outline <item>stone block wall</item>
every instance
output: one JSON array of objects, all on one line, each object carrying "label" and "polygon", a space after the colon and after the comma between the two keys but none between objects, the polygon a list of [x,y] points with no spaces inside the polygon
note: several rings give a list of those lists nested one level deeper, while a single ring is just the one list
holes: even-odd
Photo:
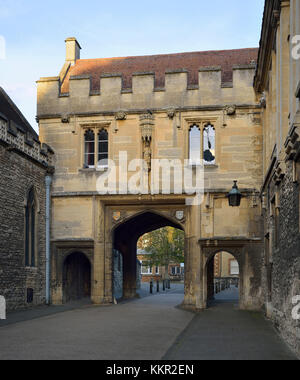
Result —
[{"label": "stone block wall", "polygon": [[[0,295],[3,295],[6,299],[8,311],[32,306],[42,304],[45,300],[45,175],[47,170],[45,165],[43,165],[29,156],[0,140]],[[33,186],[38,205],[36,226],[37,230],[37,235],[36,267],[25,267],[25,204],[29,190]],[[33,289],[33,303],[27,304],[27,289]]]},{"label": "stone block wall", "polygon": [[[123,257],[121,253],[117,250],[114,250],[114,258],[113,265],[114,269],[113,276],[114,298],[119,299],[123,297]],[[137,274],[136,287],[138,289],[142,288],[141,287],[142,278],[141,273],[141,264],[139,260],[137,260],[137,271],[136,269]]]},{"label": "stone block wall", "polygon": [[265,236],[266,234],[263,277],[263,290],[266,297],[265,303],[267,316],[272,319],[276,327],[286,341],[294,351],[300,355],[300,326],[299,321],[293,319],[292,314],[293,306],[292,298],[300,294],[300,235],[299,214],[300,190],[299,179],[295,178],[294,162],[289,160],[286,164],[285,174],[280,183],[275,183],[272,179],[268,185],[268,190],[265,200],[266,202],[264,214],[265,218]]},{"label": "stone block wall", "polygon": [[293,181],[293,162],[289,161],[287,166],[287,170],[279,189],[279,208],[280,206],[277,246],[274,247],[273,256],[272,291],[272,296],[273,318],[277,327],[280,331],[286,340],[295,350],[300,356],[300,323],[292,318],[292,310],[294,306],[292,302],[292,298],[300,294],[300,245],[299,212],[299,182]]}]

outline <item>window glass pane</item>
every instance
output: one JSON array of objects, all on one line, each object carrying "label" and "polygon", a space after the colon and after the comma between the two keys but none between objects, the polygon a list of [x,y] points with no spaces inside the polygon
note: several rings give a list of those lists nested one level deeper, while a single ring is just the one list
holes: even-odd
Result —
[{"label": "window glass pane", "polygon": [[32,205],[31,210],[31,266],[34,267],[35,265],[35,209],[34,205]]},{"label": "window glass pane", "polygon": [[200,164],[201,152],[201,132],[199,126],[195,125],[191,127],[189,134],[189,154],[190,164]]},{"label": "window glass pane", "polygon": [[108,153],[108,142],[99,142],[99,153]]},{"label": "window glass pane", "polygon": [[26,208],[25,213],[25,266],[35,265],[35,216],[34,195],[34,191],[32,187],[28,195]]},{"label": "window glass pane", "polygon": [[104,166],[108,166],[108,155],[106,154],[99,154],[99,165]]},{"label": "window glass pane", "polygon": [[95,146],[94,142],[86,142],[85,145],[85,153],[88,154],[95,153]]},{"label": "window glass pane", "polygon": [[85,141],[94,141],[95,139],[94,132],[90,130],[88,130],[85,134]]},{"label": "window glass pane", "polygon": [[93,167],[95,164],[95,136],[93,131],[89,130],[85,133],[85,165],[91,167]]},{"label": "window glass pane", "polygon": [[106,153],[102,153],[100,154],[99,155],[99,160],[107,160],[108,158],[108,154]]},{"label": "window glass pane", "polygon": [[239,275],[239,268],[238,261],[232,260],[230,264],[230,267],[231,275]]},{"label": "window glass pane", "polygon": [[28,206],[27,204],[25,215],[25,225],[26,223],[25,230],[25,266],[29,266],[29,219],[30,221],[29,214],[30,211]]},{"label": "window glass pane", "polygon": [[108,139],[108,132],[105,130],[103,130],[99,132],[99,141],[107,141]]},{"label": "window glass pane", "polygon": [[108,148],[109,150],[108,141],[108,132],[105,130],[103,130],[99,132],[98,137],[98,157],[99,165],[104,166],[108,166]]},{"label": "window glass pane", "polygon": [[85,157],[85,164],[89,166],[94,166],[94,154],[86,154]]},{"label": "window glass pane", "polygon": [[142,263],[144,262],[141,262],[142,266],[141,267],[141,273],[144,274],[152,274],[152,268],[144,264]]},{"label": "window glass pane", "polygon": [[215,164],[215,130],[213,126],[211,125],[207,125],[204,129],[203,133],[203,137],[204,159],[204,164]]}]

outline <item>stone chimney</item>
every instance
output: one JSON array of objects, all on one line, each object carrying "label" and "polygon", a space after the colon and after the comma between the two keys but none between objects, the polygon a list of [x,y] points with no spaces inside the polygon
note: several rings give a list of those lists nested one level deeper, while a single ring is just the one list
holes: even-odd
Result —
[{"label": "stone chimney", "polygon": [[80,57],[80,53],[81,47],[76,39],[77,38],[72,37],[70,38],[68,38],[65,40],[66,44],[66,63],[70,63],[73,66]]}]

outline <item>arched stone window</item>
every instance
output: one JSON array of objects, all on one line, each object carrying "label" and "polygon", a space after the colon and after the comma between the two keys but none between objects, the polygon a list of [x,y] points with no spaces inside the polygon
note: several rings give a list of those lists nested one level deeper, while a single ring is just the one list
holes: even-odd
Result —
[{"label": "arched stone window", "polygon": [[98,133],[98,166],[103,167],[107,167],[108,165],[108,154],[109,156],[108,149],[108,143],[109,145],[108,138],[108,134],[107,130],[103,129]]},{"label": "arched stone window", "polygon": [[91,130],[87,130],[85,134],[85,151],[84,153],[85,157],[84,164],[85,162],[85,167],[91,168],[95,167],[95,135],[93,131]]},{"label": "arched stone window", "polygon": [[34,196],[34,191],[32,187],[28,195],[26,207],[25,212],[25,266],[30,267],[28,266],[34,267],[36,263],[36,251],[35,253],[36,247],[36,206]]},{"label": "arched stone window", "polygon": [[201,154],[201,130],[199,126],[195,124],[193,125],[192,125],[189,131],[189,157],[190,163],[191,165],[195,165],[200,164]]},{"label": "arched stone window", "polygon": [[204,165],[213,165],[216,163],[215,158],[215,128],[210,124],[209,124],[204,127],[203,132],[203,153]]}]

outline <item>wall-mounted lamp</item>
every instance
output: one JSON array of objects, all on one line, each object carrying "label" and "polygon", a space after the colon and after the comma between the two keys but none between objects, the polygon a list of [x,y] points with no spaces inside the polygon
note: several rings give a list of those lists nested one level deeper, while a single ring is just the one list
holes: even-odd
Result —
[{"label": "wall-mounted lamp", "polygon": [[242,194],[241,193],[238,188],[237,183],[239,181],[234,181],[234,185],[233,185],[232,189],[227,196],[229,201],[229,206],[234,207],[239,207],[241,203]]}]

